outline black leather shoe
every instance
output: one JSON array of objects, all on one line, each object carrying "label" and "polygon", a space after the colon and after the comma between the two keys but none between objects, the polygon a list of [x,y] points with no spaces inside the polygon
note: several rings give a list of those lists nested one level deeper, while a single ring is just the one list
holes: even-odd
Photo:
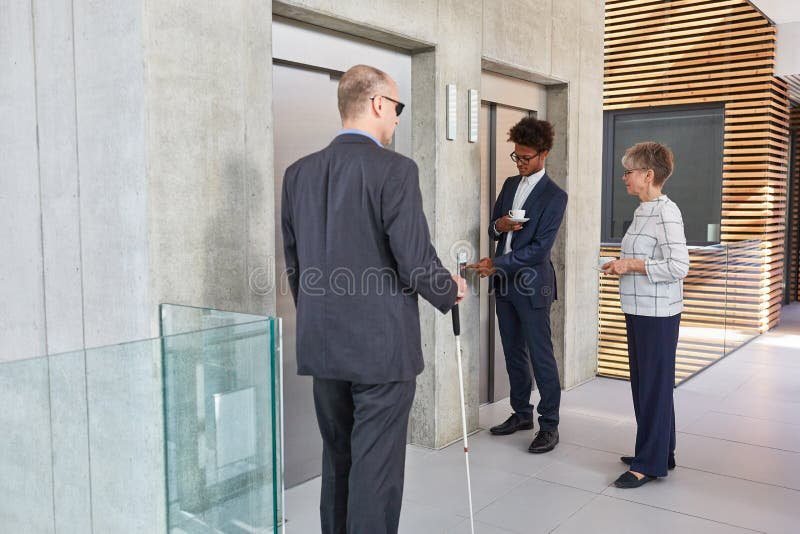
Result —
[{"label": "black leather shoe", "polygon": [[[630,456],[622,456],[620,458],[621,462],[629,466],[632,464],[634,457]],[[676,466],[674,457],[670,457],[668,460],[668,469],[673,470]]]},{"label": "black leather shoe", "polygon": [[540,430],[536,435],[533,441],[529,447],[528,452],[536,454],[549,452],[555,448],[559,441],[559,435],[557,430],[548,431],[544,430]]},{"label": "black leather shoe", "polygon": [[617,480],[613,483],[615,487],[623,489],[630,489],[637,488],[657,478],[646,474],[640,479],[630,471],[627,471],[619,476]]},{"label": "black leather shoe", "polygon": [[529,430],[533,428],[533,420],[528,420],[521,417],[516,413],[512,413],[510,417],[503,423],[490,428],[490,433],[494,435],[509,435],[519,430]]}]

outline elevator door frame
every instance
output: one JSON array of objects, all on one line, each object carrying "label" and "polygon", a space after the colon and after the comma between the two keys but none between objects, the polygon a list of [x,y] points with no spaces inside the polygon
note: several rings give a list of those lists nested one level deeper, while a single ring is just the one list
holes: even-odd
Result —
[{"label": "elevator door frame", "polygon": [[[497,143],[497,106],[526,113],[528,117],[538,117],[538,110],[527,109],[488,100],[482,100],[481,104],[487,105],[489,112],[489,137],[487,141],[489,145],[488,155],[489,163],[489,186],[487,202],[481,209],[487,209],[489,215],[488,220],[491,222],[493,208],[499,193],[497,186]],[[496,300],[493,294],[488,294],[488,330],[487,339],[488,343],[487,382],[487,400],[484,404],[490,404],[502,400],[496,396],[497,363],[498,333],[496,310]],[[489,257],[494,257],[497,243],[493,240],[489,240]],[[487,231],[483,227],[481,231]]]},{"label": "elevator door frame", "polygon": [[[280,218],[281,188],[284,168],[297,158],[325,147],[341,127],[336,108],[336,83],[346,69],[357,63],[373,64],[398,79],[400,97],[411,106],[411,58],[409,53],[371,41],[291,20],[274,17],[273,22],[273,106],[298,110],[299,117],[295,123],[284,114],[272,112],[275,119],[275,212],[276,303],[276,314],[284,318],[284,398],[291,401],[286,405],[293,410],[294,417],[286,421],[287,427],[285,431],[286,469],[285,477],[287,489],[321,474],[321,440],[313,407],[313,395],[310,377],[296,376],[295,327],[295,311],[292,299],[282,288],[284,267]],[[316,102],[309,103],[293,100],[300,97],[283,85],[294,82],[289,78],[279,78],[282,68],[293,69],[328,77],[332,85],[322,105],[326,106],[321,118],[320,130],[331,133],[322,146],[318,135],[308,135],[308,147],[301,132],[308,131],[308,112],[314,113]],[[402,120],[396,131],[397,150],[410,156],[412,122]],[[309,79],[309,83],[317,84],[317,79]],[[336,116],[335,128],[332,122],[332,115]],[[394,140],[387,148],[394,148]]]}]

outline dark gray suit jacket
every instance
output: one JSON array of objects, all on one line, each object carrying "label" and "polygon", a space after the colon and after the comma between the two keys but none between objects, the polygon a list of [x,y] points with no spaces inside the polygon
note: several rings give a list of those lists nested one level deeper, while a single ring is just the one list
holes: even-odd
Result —
[{"label": "dark gray suit jacket", "polygon": [[297,308],[297,356],[298,374],[368,384],[412,380],[423,368],[417,295],[421,296],[445,314],[455,303],[457,287],[441,263],[431,242],[428,226],[423,213],[417,166],[411,159],[381,147],[367,137],[357,134],[344,134],[335,138],[329,146],[294,163],[285,172],[282,197],[282,229],[288,278]]}]

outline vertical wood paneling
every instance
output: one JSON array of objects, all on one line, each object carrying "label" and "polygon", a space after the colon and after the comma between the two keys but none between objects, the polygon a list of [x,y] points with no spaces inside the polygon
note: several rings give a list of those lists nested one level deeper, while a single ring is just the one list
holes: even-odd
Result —
[{"label": "vertical wood paneling", "polygon": [[[746,0],[606,0],[604,95],[604,109],[609,110],[720,102],[725,105],[721,239],[728,252],[704,249],[692,251],[692,271],[685,281],[686,311],[683,317],[676,376],[678,382],[720,357],[752,335],[769,329],[779,321],[782,295],[789,141],[789,107],[786,83],[774,76],[776,31],[769,21]],[[601,279],[599,374],[627,377],[624,320],[620,311],[616,280]],[[604,250],[602,255],[618,254],[618,247]]]}]

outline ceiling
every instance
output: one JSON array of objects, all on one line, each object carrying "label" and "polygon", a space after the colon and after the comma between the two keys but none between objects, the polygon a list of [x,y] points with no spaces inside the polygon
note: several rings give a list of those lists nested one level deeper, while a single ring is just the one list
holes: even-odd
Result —
[{"label": "ceiling", "polygon": [[776,24],[782,24],[800,21],[800,0],[751,0],[749,1],[760,10]]}]

